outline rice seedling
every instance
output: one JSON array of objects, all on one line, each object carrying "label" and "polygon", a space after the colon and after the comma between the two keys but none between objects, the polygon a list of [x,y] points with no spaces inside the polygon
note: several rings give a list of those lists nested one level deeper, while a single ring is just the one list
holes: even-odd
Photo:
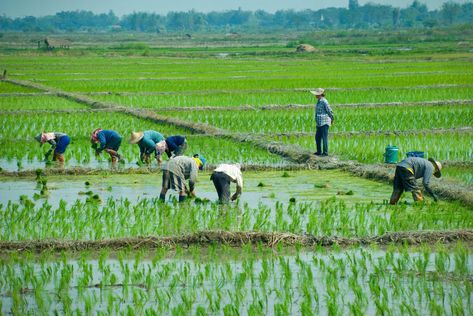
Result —
[{"label": "rice seedling", "polygon": [[[384,162],[383,154],[388,144],[395,144],[399,149],[399,161],[406,157],[407,152],[412,151],[423,151],[426,157],[434,157],[439,160],[468,161],[473,159],[472,142],[472,138],[470,133],[447,132],[442,137],[432,134],[426,134],[421,137],[401,135],[373,135],[341,136],[335,135],[330,137],[330,151],[334,154],[346,159],[355,160],[366,163]],[[279,137],[278,140],[289,144],[295,144],[312,151],[315,147],[314,138],[309,136],[305,137],[295,137]]]}]

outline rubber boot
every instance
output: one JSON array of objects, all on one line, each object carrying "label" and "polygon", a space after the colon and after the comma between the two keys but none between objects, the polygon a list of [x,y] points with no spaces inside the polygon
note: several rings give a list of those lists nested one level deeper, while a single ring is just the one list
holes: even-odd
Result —
[{"label": "rubber boot", "polygon": [[424,198],[421,191],[415,190],[417,191],[412,191],[412,195],[415,202],[420,202],[424,201]]},{"label": "rubber boot", "polygon": [[390,204],[393,205],[397,204],[397,203],[399,200],[402,194],[402,192],[398,191],[393,191],[393,192],[390,199]]}]

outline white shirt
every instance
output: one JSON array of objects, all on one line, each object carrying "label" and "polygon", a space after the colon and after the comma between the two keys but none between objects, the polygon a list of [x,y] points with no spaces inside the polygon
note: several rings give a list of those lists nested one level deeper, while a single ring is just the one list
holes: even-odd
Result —
[{"label": "white shirt", "polygon": [[213,171],[216,172],[222,172],[229,176],[232,180],[234,182],[236,182],[237,186],[241,188],[242,190],[243,186],[243,181],[242,174],[240,169],[237,165],[225,164],[221,164],[217,166],[217,168]]}]

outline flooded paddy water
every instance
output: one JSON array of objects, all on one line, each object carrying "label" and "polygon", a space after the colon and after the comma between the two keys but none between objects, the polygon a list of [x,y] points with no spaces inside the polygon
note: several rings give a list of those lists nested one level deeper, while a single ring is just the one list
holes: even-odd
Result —
[{"label": "flooded paddy water", "polygon": [[136,314],[219,314],[222,310],[226,313],[245,315],[264,314],[357,314],[402,314],[431,315],[443,311],[449,314],[471,314],[473,310],[471,286],[473,271],[473,252],[459,243],[448,249],[442,246],[410,249],[405,247],[328,249],[318,248],[311,250],[278,247],[274,249],[246,246],[242,248],[218,247],[203,248],[192,246],[187,249],[178,248],[171,250],[110,252],[106,250],[96,253],[64,253],[56,255],[45,253],[38,255],[27,254],[0,258],[0,294],[2,298],[1,313],[24,314],[34,312],[67,314],[82,310],[90,314],[115,314],[132,312]]},{"label": "flooded paddy water", "polygon": [[[289,204],[292,198],[297,202],[319,202],[331,197],[335,197],[349,204],[367,202],[382,203],[390,197],[391,187],[385,184],[356,177],[340,171],[315,170],[313,171],[250,171],[244,172],[244,188],[239,203],[251,207],[262,205],[273,207],[276,203]],[[59,205],[59,201],[64,200],[69,204],[78,200],[85,200],[89,191],[99,195],[102,201],[112,198],[122,198],[134,202],[143,198],[158,198],[161,187],[162,177],[160,172],[155,174],[111,175],[47,176],[48,195],[39,199],[39,201],[46,201],[53,206]],[[35,178],[20,178],[4,177],[0,185],[0,203],[18,202],[23,195],[31,199],[40,191]],[[218,197],[208,172],[200,172],[196,189],[197,197],[215,202]],[[169,196],[178,196],[175,192],[170,191]],[[235,185],[230,188],[235,191]]]}]

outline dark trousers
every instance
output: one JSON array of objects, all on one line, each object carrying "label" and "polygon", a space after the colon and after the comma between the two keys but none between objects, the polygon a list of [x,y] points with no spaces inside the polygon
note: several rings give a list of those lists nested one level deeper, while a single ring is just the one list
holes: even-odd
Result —
[{"label": "dark trousers", "polygon": [[230,188],[231,178],[226,174],[222,172],[214,172],[211,176],[210,180],[212,180],[217,191],[218,196],[219,200],[220,203],[225,204],[230,202]]},{"label": "dark trousers", "polygon": [[[316,133],[315,137],[317,149],[317,154],[321,154],[328,155],[328,135],[329,125],[324,125],[322,126],[317,126],[316,129]],[[323,153],[322,150],[322,141],[323,143]]]}]

